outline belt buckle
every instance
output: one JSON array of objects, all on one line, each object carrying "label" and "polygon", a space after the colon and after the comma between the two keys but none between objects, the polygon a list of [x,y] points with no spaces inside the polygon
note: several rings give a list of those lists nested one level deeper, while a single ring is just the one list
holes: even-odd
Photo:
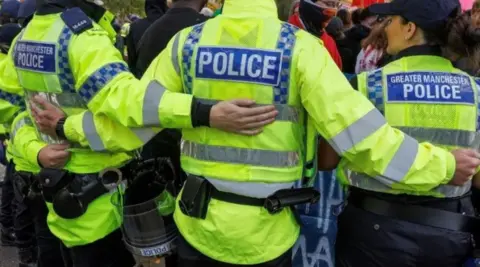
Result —
[{"label": "belt buckle", "polygon": [[267,199],[266,197],[264,204],[264,208],[267,209],[268,212],[273,215],[279,213],[283,208],[281,205],[280,201],[276,198],[268,197]]}]

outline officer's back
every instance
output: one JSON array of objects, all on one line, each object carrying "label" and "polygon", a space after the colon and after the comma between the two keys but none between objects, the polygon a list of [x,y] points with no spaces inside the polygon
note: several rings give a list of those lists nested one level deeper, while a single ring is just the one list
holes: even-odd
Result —
[{"label": "officer's back", "polygon": [[[222,14],[216,18],[183,30],[172,39],[167,49],[157,60],[162,61],[165,56],[171,57],[171,68],[166,68],[165,76],[179,74],[183,81],[167,78],[166,88],[191,93],[205,103],[236,98],[254,99],[259,104],[275,104],[279,113],[276,122],[265,128],[262,134],[252,137],[235,135],[206,127],[190,130],[183,130],[182,157],[182,168],[189,174],[204,177],[218,190],[254,198],[265,198],[278,190],[291,188],[294,182],[302,176],[305,152],[303,139],[305,132],[303,124],[305,117],[299,90],[301,76],[296,71],[300,56],[304,58],[307,47],[319,46],[319,40],[305,32],[301,32],[295,27],[278,20],[274,1],[235,1],[226,1]],[[203,254],[217,261],[235,264],[261,264],[277,259],[271,266],[283,266],[291,256],[288,252],[298,238],[299,227],[290,209],[285,209],[273,216],[261,207],[234,204],[212,198],[205,220],[199,220],[186,216],[180,209],[176,208],[175,219],[181,233],[187,242]],[[334,68],[340,85],[349,88],[348,84],[333,63],[323,46],[316,55],[319,67],[326,65],[326,70]],[[182,262],[187,266],[202,266],[213,262]],[[158,64],[154,61],[144,77],[149,77]],[[180,258],[185,258],[184,250],[180,249]],[[305,90],[305,96],[311,93]]]},{"label": "officer's back", "polygon": [[[392,159],[390,165],[402,165],[393,157],[402,143],[418,146],[417,142],[402,138],[402,134],[391,129],[380,115],[366,99],[353,90],[318,39],[303,31],[278,19],[274,0],[251,1],[231,0],[226,2],[221,15],[204,23],[183,30],[172,39],[164,52],[152,62],[143,79],[158,78],[166,89],[190,93],[206,104],[226,99],[241,98],[253,99],[259,104],[275,104],[279,113],[275,122],[270,125],[258,136],[240,136],[205,127],[183,130],[182,154],[181,159],[183,169],[190,175],[179,201],[183,205],[175,210],[175,220],[184,239],[194,248],[211,259],[234,264],[271,264],[259,266],[288,266],[289,251],[297,240],[300,229],[288,205],[274,215],[245,197],[263,200],[283,189],[290,189],[310,168],[317,131],[334,145],[338,153],[361,167],[365,172],[388,176],[383,170],[383,158]],[[197,204],[204,196],[189,187],[190,177],[203,177],[214,187],[213,192],[222,191],[220,195],[212,194],[207,211],[191,213],[189,200]],[[398,175],[421,175],[426,172],[441,177],[449,176],[444,171],[427,166],[421,170],[412,167],[413,174],[408,169]],[[435,148],[430,150],[420,146],[418,154],[414,151],[406,157],[434,160],[428,153],[446,153]],[[211,266],[212,261],[184,262],[182,266]],[[377,141],[380,136],[390,141],[391,149],[380,148]],[[351,132],[366,133],[363,139],[349,139]],[[185,260],[184,250],[179,249],[179,257]],[[312,120],[316,126],[311,136],[310,128]],[[373,149],[378,157],[368,158]],[[437,164],[443,165],[443,160],[438,158]],[[229,193],[237,196],[224,197]]]}]

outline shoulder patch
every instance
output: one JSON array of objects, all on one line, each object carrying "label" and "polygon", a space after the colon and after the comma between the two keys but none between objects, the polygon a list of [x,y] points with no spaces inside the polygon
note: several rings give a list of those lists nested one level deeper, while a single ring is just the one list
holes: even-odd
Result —
[{"label": "shoulder patch", "polygon": [[93,28],[93,23],[92,21],[80,8],[76,7],[77,8],[72,8],[65,11],[61,14],[61,17],[65,24],[69,27],[72,32],[78,35],[89,29]]}]

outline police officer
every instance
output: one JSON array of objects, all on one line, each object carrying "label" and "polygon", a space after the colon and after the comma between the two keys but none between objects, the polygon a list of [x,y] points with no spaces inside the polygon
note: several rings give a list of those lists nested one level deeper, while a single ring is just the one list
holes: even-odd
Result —
[{"label": "police officer", "polygon": [[[56,149],[58,145],[49,145],[38,140],[32,124],[27,112],[22,112],[17,117],[12,124],[11,137],[8,148],[14,163],[15,171],[12,175],[12,180],[14,187],[16,202],[15,230],[19,256],[20,266],[64,266],[64,262],[62,257],[61,242],[50,231],[47,225],[47,215],[48,211],[39,191],[38,183],[34,181],[34,174],[38,174],[40,170],[39,164],[47,167],[51,159],[46,156],[51,151]],[[33,16],[36,8],[36,0],[26,0],[21,4],[18,15],[21,25],[26,26]],[[61,153],[59,159],[64,166],[69,157],[69,153]],[[24,143],[18,141],[20,138]]]},{"label": "police officer", "polygon": [[[99,173],[111,168],[122,168],[121,173],[127,173],[126,163],[132,159],[132,154],[126,152],[140,147],[157,133],[160,129],[143,128],[129,129],[113,121],[107,121],[102,111],[95,115],[91,113],[106,106],[96,106],[95,101],[103,102],[104,98],[117,102],[129,97],[135,97],[131,93],[138,91],[142,100],[148,87],[150,92],[145,102],[137,102],[133,106],[146,108],[146,115],[140,120],[144,124],[154,118],[157,126],[160,115],[164,127],[198,127],[201,123],[245,134],[254,134],[260,131],[259,127],[272,122],[276,114],[273,106],[249,108],[254,102],[249,100],[227,101],[206,109],[190,95],[167,92],[161,94],[161,87],[157,81],[140,82],[134,79],[112,43],[114,32],[111,28],[112,15],[92,2],[79,1],[45,1],[38,9],[36,15],[18,38],[6,61],[0,65],[2,76],[0,86],[2,90],[0,104],[0,121],[8,122],[24,106],[23,93],[29,101],[34,96],[40,95],[64,109],[70,116],[65,128],[59,127],[58,136],[67,135],[73,139],[78,138],[77,142],[73,141],[70,148],[71,158],[61,171],[66,146],[61,147],[63,141],[39,134],[40,140],[46,143],[61,145],[45,153],[47,163],[41,162],[43,168],[38,177],[49,212],[47,220],[50,231],[68,247],[74,266],[133,266],[133,260],[123,246],[115,207],[110,202],[110,192],[115,191],[116,187],[108,187]],[[39,147],[35,146],[22,155],[40,158]],[[25,147],[31,140],[23,137],[16,140],[16,146]],[[154,104],[160,103],[160,107],[155,107],[159,113],[154,117],[147,113]],[[119,148],[118,139],[129,149]],[[121,111],[117,108],[112,108],[107,114]],[[121,113],[130,113],[129,107]],[[107,149],[117,151],[108,154]],[[36,126],[41,127],[41,121]]]},{"label": "police officer", "polygon": [[[15,245],[14,219],[15,209],[13,185],[11,180],[14,170],[11,153],[11,148],[6,146],[8,138],[9,125],[0,124],[0,144],[2,155],[0,156],[2,160],[0,163],[6,167],[5,175],[3,179],[1,190],[2,189],[0,207],[0,237],[1,245],[7,246],[11,246]],[[12,42],[16,35],[20,32],[21,28],[15,23],[8,23],[0,26],[0,61],[4,60],[7,56],[8,51]]]},{"label": "police officer", "polygon": [[[264,129],[260,135],[249,137],[223,132],[206,127],[183,129],[182,154],[182,167],[189,175],[177,202],[175,220],[182,236],[178,249],[180,266],[221,266],[244,265],[269,266],[291,266],[291,248],[298,238],[300,228],[289,206],[314,200],[318,196],[311,190],[290,190],[294,182],[305,174],[313,174],[316,130],[348,161],[370,175],[399,180],[402,185],[409,186],[402,181],[428,176],[432,177],[425,184],[435,186],[447,180],[467,181],[480,162],[475,151],[462,150],[452,153],[428,144],[421,144],[388,125],[371,103],[351,87],[323,47],[314,36],[278,20],[275,0],[254,1],[226,0],[222,15],[179,32],[149,68],[141,81],[149,82],[154,78],[160,85],[158,92],[186,92],[205,104],[238,97],[254,98],[259,104],[268,105],[274,104],[279,113],[275,122]],[[129,92],[130,96],[114,102],[105,96],[97,95],[94,104],[103,106],[93,111],[99,116],[104,114],[125,125],[140,127],[144,124],[157,124],[166,122],[166,117],[159,116],[157,99],[148,103],[156,103],[148,109],[132,102],[138,102],[137,94],[149,97],[151,92],[140,89]],[[41,129],[55,136],[53,129],[61,127],[70,141],[81,139],[82,129],[70,127],[76,118],[67,117],[65,123],[49,104],[43,103],[45,110],[35,114]],[[129,110],[128,114],[123,112],[113,112],[110,107],[120,110]],[[120,91],[110,89],[109,97]],[[120,141],[119,146],[128,146]]]},{"label": "police officer", "polygon": [[[402,164],[394,168],[386,164],[382,167],[390,177],[369,173],[342,159],[337,176],[344,184],[350,186],[350,192],[345,210],[339,217],[336,247],[336,266],[461,266],[473,248],[471,239],[472,225],[479,226],[477,222],[471,217],[474,213],[470,197],[471,181],[452,179],[447,176],[442,177],[426,172],[421,175],[400,175],[401,170],[412,168],[413,157],[403,155]],[[353,83],[358,90],[369,99],[386,118],[390,124],[419,141],[426,141],[446,149],[465,148],[478,149],[478,119],[480,115],[478,109],[478,88],[474,80],[466,73],[453,67],[449,59],[442,57],[442,48],[446,49],[446,42],[450,32],[459,21],[460,5],[457,0],[397,0],[390,3],[370,6],[370,12],[388,16],[385,30],[388,40],[387,53],[395,56],[396,60],[380,69],[360,74]],[[467,27],[462,27],[463,38],[455,38],[454,43],[476,44],[465,39],[471,37]],[[416,151],[405,146],[399,151]],[[396,159],[395,154],[381,156]],[[460,55],[468,53],[460,50]],[[360,133],[352,133],[355,138]],[[371,154],[373,158],[379,155]],[[405,140],[412,139],[406,136]]]}]

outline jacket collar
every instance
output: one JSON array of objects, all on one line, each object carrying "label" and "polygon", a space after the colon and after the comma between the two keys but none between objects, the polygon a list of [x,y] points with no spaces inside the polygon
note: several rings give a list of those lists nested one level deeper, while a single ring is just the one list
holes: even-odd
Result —
[{"label": "jacket collar", "polygon": [[222,16],[233,18],[270,18],[278,18],[278,15],[276,3],[274,0],[226,0],[223,7]]},{"label": "jacket collar", "polygon": [[395,60],[402,59],[400,58],[411,56],[441,56],[442,54],[441,48],[438,46],[423,45],[419,45],[417,46],[413,46],[408,48],[401,51],[395,56]]}]

